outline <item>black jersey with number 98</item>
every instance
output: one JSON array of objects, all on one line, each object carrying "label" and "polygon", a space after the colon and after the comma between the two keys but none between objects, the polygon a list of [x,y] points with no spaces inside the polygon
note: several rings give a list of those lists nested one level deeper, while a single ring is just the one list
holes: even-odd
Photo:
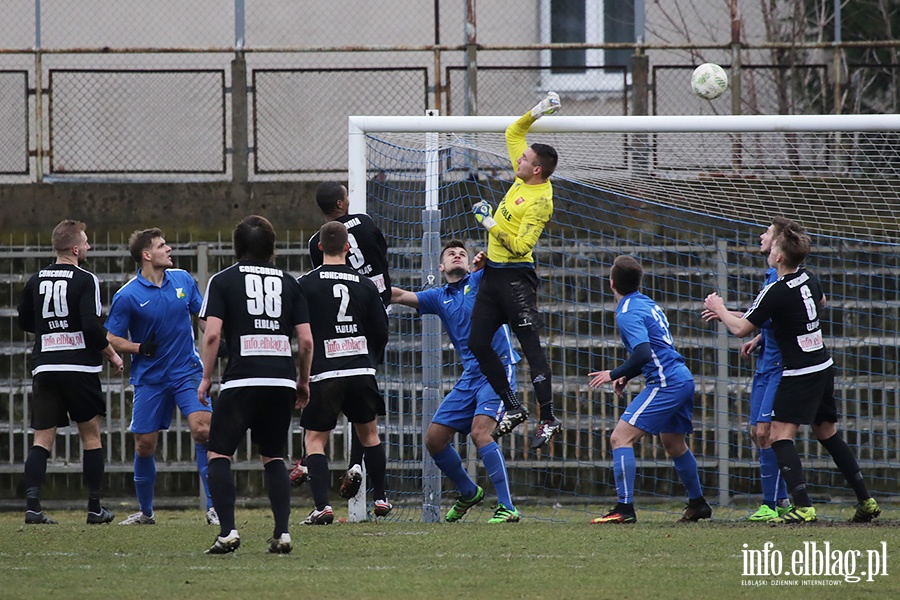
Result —
[{"label": "black jersey with number 98", "polygon": [[294,386],[296,379],[296,362],[292,355],[290,340],[296,325],[309,322],[307,303],[296,280],[292,276],[267,261],[241,261],[216,274],[210,279],[200,313],[200,318],[217,317],[223,321],[223,334],[228,350],[228,361],[222,379],[224,388],[245,385],[275,385]]}]

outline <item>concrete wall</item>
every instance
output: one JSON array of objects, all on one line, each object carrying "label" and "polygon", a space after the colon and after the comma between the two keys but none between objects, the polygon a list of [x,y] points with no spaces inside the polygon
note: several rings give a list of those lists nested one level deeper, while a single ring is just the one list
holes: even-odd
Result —
[{"label": "concrete wall", "polygon": [[36,235],[47,236],[55,225],[65,217],[86,221],[92,239],[103,239],[108,236],[115,241],[136,229],[154,226],[160,226],[169,238],[215,239],[217,232],[228,233],[240,219],[249,214],[260,214],[270,219],[278,231],[289,230],[313,231],[322,225],[323,217],[314,199],[315,190],[319,182],[255,182],[242,187],[226,182],[186,183],[76,183],[0,185],[0,240],[4,243],[26,243]]}]

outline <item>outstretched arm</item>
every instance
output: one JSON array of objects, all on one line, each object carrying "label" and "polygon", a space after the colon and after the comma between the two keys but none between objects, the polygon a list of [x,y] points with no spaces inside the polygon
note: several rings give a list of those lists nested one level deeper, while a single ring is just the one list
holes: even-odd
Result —
[{"label": "outstretched arm", "polygon": [[745,337],[751,334],[757,329],[755,325],[745,318],[741,316],[736,316],[724,306],[724,300],[715,292],[708,295],[704,302],[705,309],[717,315],[719,319],[734,336],[741,337]]},{"label": "outstretched arm", "polygon": [[418,308],[419,304],[418,297],[415,293],[395,287],[391,287],[391,304],[401,304],[413,308]]}]

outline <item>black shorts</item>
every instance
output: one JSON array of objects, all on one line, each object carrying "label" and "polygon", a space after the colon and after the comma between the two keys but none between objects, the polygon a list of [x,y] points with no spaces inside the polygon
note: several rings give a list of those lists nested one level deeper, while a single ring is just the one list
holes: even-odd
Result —
[{"label": "black shorts", "polygon": [[296,400],[296,390],[288,387],[262,386],[250,386],[227,389],[221,392],[215,402],[211,420],[208,447],[209,451],[228,456],[232,456],[242,442],[247,431],[251,430],[251,441],[256,444],[260,455],[275,458],[283,457],[292,418],[292,410]]},{"label": "black shorts", "polygon": [[796,424],[812,424],[819,425],[825,422],[836,423],[839,417],[834,392],[834,367],[829,367],[824,370],[797,376],[782,376],[774,397],[772,420],[782,422]]},{"label": "black shorts", "polygon": [[368,423],[385,414],[385,405],[374,375],[359,375],[355,376],[332,378],[310,383],[310,401],[307,407],[302,411],[300,423],[306,429],[323,432],[332,430],[336,427],[339,414],[343,413],[351,423]]},{"label": "black shorts", "polygon": [[510,268],[499,268],[487,266],[479,288],[472,314],[472,330],[476,328],[475,322],[494,332],[503,324],[508,324],[514,330],[524,328],[539,330],[543,324],[543,318],[537,307],[538,278],[533,266]]},{"label": "black shorts", "polygon": [[70,425],[70,420],[79,423],[88,422],[96,416],[106,416],[106,404],[102,391],[98,373],[92,373],[69,371],[47,371],[33,375],[33,388],[31,427],[35,430],[45,430],[57,427],[64,427]]}]

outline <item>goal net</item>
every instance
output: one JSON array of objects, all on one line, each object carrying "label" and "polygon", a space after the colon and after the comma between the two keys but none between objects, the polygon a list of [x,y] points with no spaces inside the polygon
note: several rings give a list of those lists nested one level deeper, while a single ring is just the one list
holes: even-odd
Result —
[{"label": "goal net", "polygon": [[[588,372],[619,366],[626,358],[614,320],[615,301],[607,283],[610,264],[618,254],[634,254],[644,267],[643,291],[665,309],[677,347],[696,379],[694,433],[687,439],[699,463],[705,497],[719,505],[716,516],[738,518],[761,501],[758,457],[749,435],[749,399],[754,363],[739,358],[740,340],[700,318],[703,297],[716,290],[733,310],[748,307],[762,286],[766,266],[758,238],[776,215],[798,220],[812,234],[813,248],[806,264],[820,277],[828,300],[822,330],[838,367],[836,384],[843,435],[857,455],[873,495],[881,501],[900,493],[900,395],[898,383],[900,245],[896,243],[900,202],[900,116],[876,116],[664,117],[548,117],[536,123],[527,139],[556,146],[561,160],[553,179],[555,212],[535,250],[546,351],[552,365],[554,401],[565,428],[544,450],[529,450],[533,421],[502,439],[515,502],[527,517],[581,521],[609,508],[615,499],[609,436],[625,406],[644,384],[640,377],[632,381],[623,400],[606,389],[590,390]],[[442,241],[460,237],[472,251],[486,248],[486,235],[470,215],[470,206],[481,199],[497,206],[514,178],[502,133],[513,117],[350,117],[350,185],[352,210],[369,212],[388,238],[393,284],[413,291],[444,283],[436,267]],[[456,495],[449,481],[443,480],[423,448],[423,433],[440,399],[450,390],[463,369],[436,319],[397,306],[391,314],[391,339],[381,381],[388,406],[384,432],[389,445],[389,492],[401,518],[436,520]],[[637,462],[636,503],[640,510],[680,511],[685,492],[658,440],[648,435],[635,448]],[[836,504],[824,517],[846,518],[855,499],[826,452],[804,427],[796,439],[814,501]],[[492,487],[471,443],[459,435],[454,441],[470,472],[491,496]],[[533,416],[537,411],[524,358],[518,369],[519,390]],[[489,502],[468,518],[488,518]]]}]

